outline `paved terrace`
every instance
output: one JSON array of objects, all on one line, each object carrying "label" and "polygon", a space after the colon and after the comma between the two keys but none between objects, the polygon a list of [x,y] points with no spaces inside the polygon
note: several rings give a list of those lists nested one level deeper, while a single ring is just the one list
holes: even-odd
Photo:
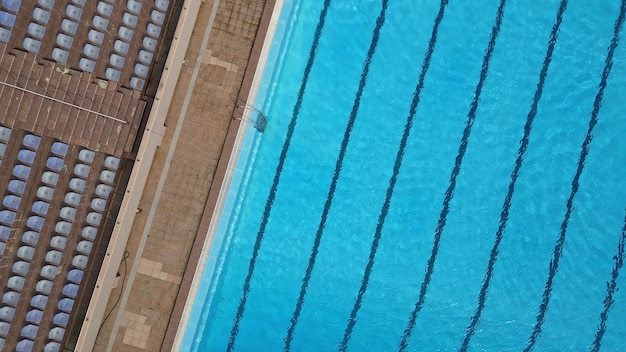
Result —
[{"label": "paved terrace", "polygon": [[247,99],[274,5],[274,0],[195,0],[185,1],[163,76],[146,129],[116,226],[77,347],[81,350],[108,351],[171,351],[187,296],[233,147],[243,111],[240,107]]}]

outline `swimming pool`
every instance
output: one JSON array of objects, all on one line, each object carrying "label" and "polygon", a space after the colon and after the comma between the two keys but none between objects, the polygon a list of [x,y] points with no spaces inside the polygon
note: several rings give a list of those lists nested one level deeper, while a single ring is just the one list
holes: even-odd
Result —
[{"label": "swimming pool", "polygon": [[229,194],[235,199],[232,211],[222,217],[220,245],[213,248],[211,270],[205,271],[184,343],[188,350],[295,350],[299,351],[360,350],[618,350],[626,339],[626,327],[616,317],[626,316],[626,298],[619,273],[624,258],[626,190],[620,181],[626,172],[626,127],[622,101],[626,90],[626,49],[619,43],[626,7],[624,1],[545,1],[539,8],[536,1],[331,1],[293,0],[283,8],[281,38],[273,54],[274,70],[267,70],[264,80],[267,94],[256,103],[270,121],[264,133],[247,138],[251,157],[240,161],[242,183]]}]

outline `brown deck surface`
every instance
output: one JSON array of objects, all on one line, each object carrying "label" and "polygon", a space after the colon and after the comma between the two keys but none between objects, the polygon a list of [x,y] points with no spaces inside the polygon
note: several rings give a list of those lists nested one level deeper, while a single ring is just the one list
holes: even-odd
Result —
[{"label": "brown deck surface", "polygon": [[[52,9],[41,8],[46,1],[22,0],[18,10],[3,7],[11,1],[0,4],[3,18],[15,16],[15,24],[0,23],[0,33],[12,33],[0,41],[0,126],[11,130],[0,164],[0,188],[3,198],[20,197],[18,205],[1,204],[0,209],[5,214],[15,214],[15,219],[3,219],[1,225],[11,230],[6,238],[1,238],[0,286],[2,294],[19,295],[17,302],[2,302],[0,309],[8,308],[14,316],[0,316],[0,350],[12,351],[19,344],[35,351],[43,351],[46,344],[60,343],[53,348],[71,345],[80,326],[97,276],[130,171],[145,114],[149,110],[169,43],[183,0],[169,0],[160,35],[148,34],[148,27],[159,0],[143,0],[131,38],[121,38],[117,30],[123,25],[123,15],[134,12],[126,6],[131,0],[108,0],[99,2],[113,7],[110,14],[99,13],[96,1],[85,1],[55,0]],[[87,58],[84,49],[87,43],[100,48],[92,72],[86,72],[80,67],[79,60]],[[108,20],[101,43],[90,41],[87,34],[95,29],[93,19],[98,14]],[[62,49],[57,39],[60,34],[73,36],[73,42],[65,49],[69,55],[64,63],[52,57],[53,49]],[[131,78],[139,75],[134,69],[139,62],[150,69],[144,85],[132,87]],[[61,26],[64,20],[70,20],[70,5],[79,10],[75,34],[68,33]],[[53,322],[53,317],[60,312],[69,312],[69,321],[60,325]],[[114,43],[119,40],[127,42],[129,50],[124,54],[115,51]],[[85,270],[81,281],[76,282],[68,275],[72,269]],[[97,227],[97,238],[87,238],[82,230],[88,226]],[[121,161],[119,169],[105,165],[108,156],[114,156]],[[115,53],[125,56],[124,63],[116,67],[109,57]],[[40,41],[38,49],[23,46],[26,37]],[[96,187],[102,184],[111,186],[111,192],[105,196],[98,194]],[[73,308],[61,308],[58,303],[67,297],[74,300]],[[24,189],[17,191],[10,189],[9,184],[15,180],[24,182]],[[89,161],[80,160],[79,155],[84,150],[92,151],[94,158]],[[24,141],[32,135],[41,139],[37,146],[27,146]],[[113,67],[119,71],[120,79],[108,78],[105,72]],[[46,265],[56,266],[56,274],[51,276],[40,271]],[[37,19],[34,14],[38,10],[49,11],[49,20]],[[60,142],[68,148],[66,154],[60,156],[54,149]],[[81,190],[73,189],[72,179],[82,179],[85,183]],[[96,209],[93,202],[97,197],[106,202],[106,209]],[[139,57],[140,49],[152,52],[152,59],[148,61]],[[30,173],[20,176],[14,171],[16,166],[30,168]],[[63,335],[49,336],[49,332],[58,327],[66,328]],[[90,171],[80,176],[74,168],[81,163]],[[103,216],[97,226],[87,216],[97,213]],[[77,292],[63,292],[65,285],[79,284]],[[29,240],[23,235],[29,231],[38,233],[38,241]],[[88,264],[73,261],[77,255],[88,255]],[[114,179],[103,179],[101,171],[115,171]],[[82,241],[92,242],[93,248],[87,251],[78,244]],[[42,186],[50,187],[51,197],[38,193]],[[52,171],[59,180],[52,183],[44,177]],[[65,197],[72,192],[79,199],[75,205]],[[50,251],[59,251],[60,259],[46,258]],[[143,46],[146,36],[155,40],[150,48]],[[40,317],[33,320],[26,313],[39,310]],[[48,299],[42,306],[30,299],[34,297]],[[45,163],[59,157],[60,168]],[[16,286],[8,282],[13,276],[24,283]],[[35,155],[32,160],[23,160],[20,153]],[[46,30],[33,35],[34,24]],[[15,269],[14,263],[28,266],[27,270]],[[43,226],[28,224],[31,220],[43,221]],[[49,280],[50,287],[37,286],[43,280]],[[59,226],[64,221],[70,228],[65,232]],[[56,241],[63,237],[65,242],[61,247]],[[37,205],[46,204],[43,212]]]},{"label": "brown deck surface", "polygon": [[[225,171],[239,121],[233,120],[240,112],[237,108],[247,97],[274,4],[273,0],[208,0],[201,5],[174,97],[166,118],[167,129],[162,144],[157,150],[126,249],[130,256],[120,265],[118,286],[112,291],[105,314],[107,318],[96,340],[94,351],[170,351],[183,307]],[[216,9],[214,20],[210,17],[215,5]]]}]

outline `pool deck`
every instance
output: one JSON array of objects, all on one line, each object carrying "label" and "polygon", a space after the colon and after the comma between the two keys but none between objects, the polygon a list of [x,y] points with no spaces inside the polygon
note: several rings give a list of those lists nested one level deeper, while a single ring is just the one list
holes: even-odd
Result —
[{"label": "pool deck", "polygon": [[[130,254],[125,261],[122,253],[113,253],[110,265],[116,278],[105,309],[98,314],[106,319],[102,326],[91,327],[92,334],[97,331],[93,351],[171,351],[176,333],[222,183],[240,122],[242,112],[238,105],[245,105],[275,2],[271,0],[194,0],[185,2],[183,12],[195,12],[181,15],[179,26],[172,49],[177,45],[184,49],[184,60],[169,64],[180,66],[180,74],[175,73],[162,80],[164,105],[160,109],[168,111],[165,117],[160,116],[164,126],[155,126],[144,135],[144,149],[152,147],[154,152],[152,161],[149,156],[146,163],[137,162],[137,168],[144,168],[146,183],[135,187],[142,191],[140,199],[128,201],[122,207],[130,219],[128,240],[124,250]],[[189,29],[193,19],[189,42],[185,42],[184,21]],[[149,140],[153,134],[158,134],[157,141],[149,145]],[[132,194],[134,178],[132,174],[128,192]],[[88,310],[87,318],[94,316],[94,323],[98,315]],[[120,245],[113,238],[109,249]],[[154,114],[161,114],[157,101]],[[98,281],[103,285],[109,283],[106,278]],[[120,263],[117,273],[115,259]],[[125,221],[122,216],[117,223]],[[143,157],[141,150],[137,158]]]}]

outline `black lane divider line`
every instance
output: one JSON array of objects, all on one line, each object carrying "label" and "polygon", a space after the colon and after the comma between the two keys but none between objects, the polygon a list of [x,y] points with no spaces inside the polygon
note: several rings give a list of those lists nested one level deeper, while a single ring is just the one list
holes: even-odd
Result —
[{"label": "black lane divider line", "polygon": [[422,66],[416,89],[414,92],[412,102],[404,129],[403,134],[395,160],[393,171],[387,191],[385,200],[380,213],[372,245],[370,250],[369,259],[365,269],[360,288],[348,321],[342,340],[339,345],[339,351],[346,351],[356,320],[374,263],[374,259],[378,246],[386,216],[388,212],[391,198],[402,162],[403,157],[417,107],[421,97],[421,92],[423,88],[425,79],[435,47],[438,29],[443,17],[445,8],[449,0],[442,0],[440,6],[439,12],[436,18],[432,33]]},{"label": "black lane divider line", "polygon": [[595,98],[587,133],[582,145],[576,172],[572,182],[571,191],[566,204],[566,212],[560,228],[560,235],[555,246],[552,259],[549,266],[549,272],[545,288],[534,328],[524,351],[527,352],[532,349],[541,333],[542,325],[545,319],[545,315],[549,305],[554,279],[558,270],[559,262],[562,254],[568,226],[573,207],[573,201],[579,187],[579,182],[590,147],[593,137],[593,130],[598,121],[598,116],[602,103],[604,91],[606,87],[608,78],[613,64],[613,56],[619,42],[619,36],[624,20],[626,8],[626,0],[622,0],[620,12],[614,26],[614,35],[609,46],[604,68],[599,86],[599,89]]},{"label": "black lane divider line", "polygon": [[296,306],[291,318],[289,327],[287,331],[287,335],[284,339],[285,344],[282,351],[289,351],[303,306],[306,293],[311,278],[322,237],[335,193],[337,184],[355,121],[357,117],[363,92],[367,83],[368,76],[372,59],[376,51],[381,29],[385,21],[385,15],[388,5],[388,0],[382,0],[382,7],[376,22],[371,41],[366,57],[358,87],[353,105],[344,134],[336,164],[327,195],[318,229],[315,235],[314,243],[302,283]]},{"label": "black lane divider line", "polygon": [[404,351],[408,346],[409,340],[418,315],[422,308],[425,300],[427,289],[432,277],[434,270],[434,266],[438,252],[440,241],[447,219],[450,203],[453,197],[456,184],[456,180],[461,168],[463,158],[466,151],[473,124],[476,118],[476,114],[483,86],[487,76],[490,62],[503,19],[506,0],[501,0],[497,12],[494,26],[493,26],[490,38],[483,60],[480,76],[470,108],[460,144],[458,153],[455,160],[455,164],[451,174],[449,186],[446,190],[442,208],[435,233],[431,255],[428,261],[425,276],[422,283],[418,300],[407,324],[398,351]]},{"label": "black lane divider line", "polygon": [[614,294],[617,290],[617,280],[624,261],[626,237],[626,217],[622,228],[622,232],[619,240],[617,253],[614,257],[615,265],[612,271],[611,281],[607,283],[607,292],[604,301],[604,308],[600,316],[600,320],[591,351],[596,352],[600,350],[602,339],[606,331],[606,322],[608,319],[608,315],[614,304]]},{"label": "black lane divider line", "polygon": [[314,62],[329,6],[332,0],[325,0],[314,35],[309,57],[305,68],[301,86],[297,95],[297,99],[288,128],[286,138],[282,148],[274,178],[263,213],[259,231],[258,231],[251,258],[247,275],[244,282],[242,295],[232,327],[227,348],[228,352],[233,351],[239,331],[240,322],[244,314],[246,302],[250,289],[252,277],[267,225],[276,194],[283,167],[301,108],[310,73]]},{"label": "black lane divider line", "polygon": [[546,54],[543,63],[534,97],[524,128],[524,133],[520,143],[517,156],[511,176],[507,192],[500,216],[499,226],[496,233],[494,244],[491,251],[487,269],[483,281],[478,300],[478,305],[472,318],[470,324],[467,328],[465,337],[459,351],[467,351],[471,339],[475,332],[476,327],[480,320],[485,304],[487,294],[493,274],[493,270],[496,262],[499,251],[499,247],[507,224],[513,195],[515,191],[515,187],[528,145],[533,122],[537,114],[538,105],[541,98],[550,63],[551,63],[553,52],[558,39],[558,35],[564,12],[566,11],[568,0],[562,0],[559,8],[557,12],[556,20],[552,28]]}]

